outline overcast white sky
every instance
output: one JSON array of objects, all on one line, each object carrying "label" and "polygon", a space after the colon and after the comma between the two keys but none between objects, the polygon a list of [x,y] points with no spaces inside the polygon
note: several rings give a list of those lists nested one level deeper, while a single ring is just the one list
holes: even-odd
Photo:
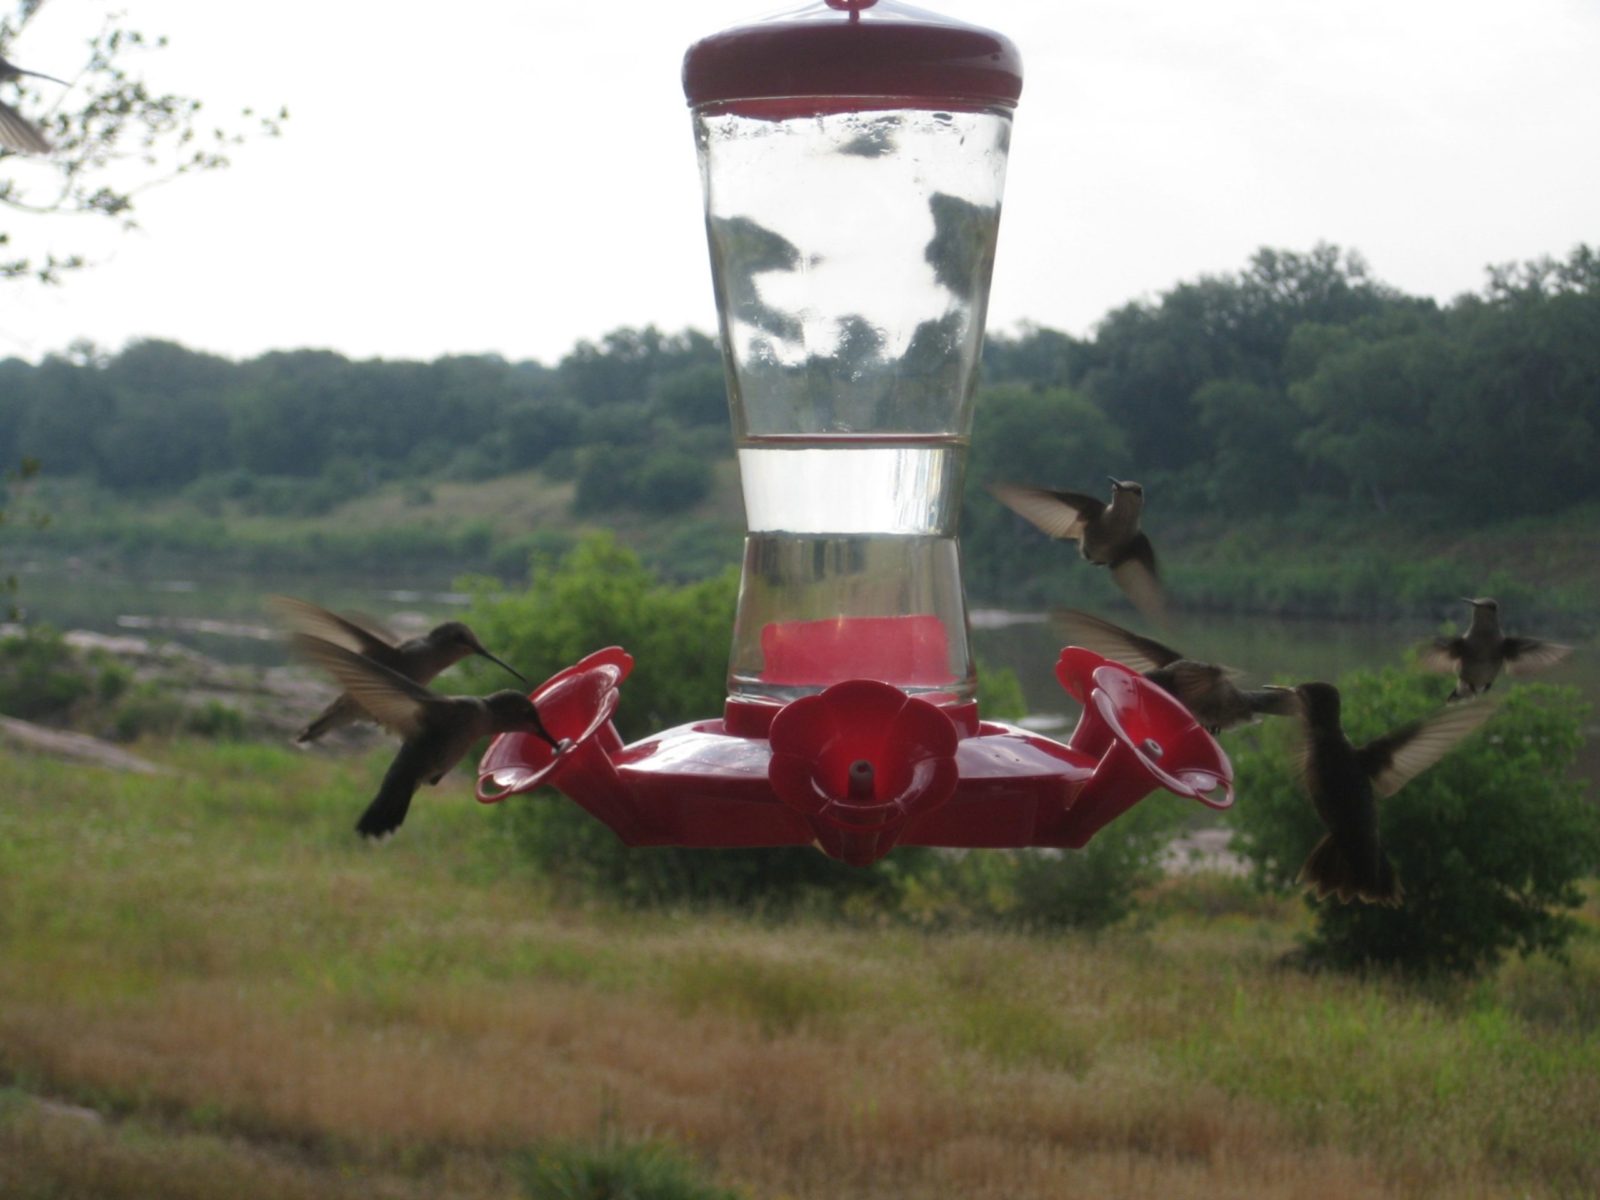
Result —
[{"label": "overcast white sky", "polygon": [[[113,350],[132,337],[157,336],[233,357],[306,346],[391,358],[486,352],[553,362],[576,342],[624,324],[715,329],[693,144],[678,78],[683,50],[697,37],[772,11],[777,0],[635,0],[556,4],[525,0],[283,0],[246,6],[216,0],[122,0],[130,25],[171,39],[145,70],[153,86],[201,96],[212,113],[287,105],[292,117],[281,140],[243,147],[231,169],[146,194],[139,232],[110,238],[79,218],[54,221],[62,249],[94,249],[102,262],[55,290],[9,283],[0,290],[0,354],[33,359],[83,337]],[[990,311],[991,331],[1029,320],[1082,335],[1112,307],[1204,273],[1236,271],[1259,245],[1305,250],[1321,239],[1361,251],[1381,280],[1443,300],[1481,285],[1485,264],[1556,254],[1600,236],[1600,2],[1589,0],[927,0],[939,12],[1004,31],[1021,47],[1024,69]],[[70,78],[108,5],[102,0],[51,0],[9,55],[22,65]]]}]

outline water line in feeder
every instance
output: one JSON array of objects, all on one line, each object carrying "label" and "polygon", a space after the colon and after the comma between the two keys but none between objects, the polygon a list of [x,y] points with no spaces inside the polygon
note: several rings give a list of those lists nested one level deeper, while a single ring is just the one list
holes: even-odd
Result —
[{"label": "water line in feeder", "polygon": [[860,99],[863,110],[774,117],[766,108],[721,104],[695,111],[711,251],[748,530],[729,676],[732,699],[785,702],[850,677],[873,677],[950,703],[970,700],[976,688],[956,537],[975,379],[999,219],[1010,124],[1009,108],[951,111]]}]

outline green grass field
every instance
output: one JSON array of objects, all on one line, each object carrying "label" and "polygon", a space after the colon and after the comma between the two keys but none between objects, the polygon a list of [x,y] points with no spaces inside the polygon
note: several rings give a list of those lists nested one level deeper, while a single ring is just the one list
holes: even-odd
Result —
[{"label": "green grass field", "polygon": [[[142,746],[177,774],[136,778],[0,752],[0,1188],[5,1197],[491,1197],[584,1195],[909,1198],[1590,1196],[1600,1193],[1600,915],[1593,900],[1569,963],[1515,961],[1483,981],[1432,987],[1306,973],[1284,963],[1302,921],[1300,905],[1201,878],[1170,883],[1146,900],[1144,920],[1100,938],[921,931],[890,923],[671,912],[639,915],[559,901],[511,857],[494,812],[474,805],[462,776],[422,795],[399,838],[369,847],[350,832],[383,764],[251,745]],[[553,1162],[585,1145],[620,1162],[662,1146],[706,1186],[581,1192]]]}]

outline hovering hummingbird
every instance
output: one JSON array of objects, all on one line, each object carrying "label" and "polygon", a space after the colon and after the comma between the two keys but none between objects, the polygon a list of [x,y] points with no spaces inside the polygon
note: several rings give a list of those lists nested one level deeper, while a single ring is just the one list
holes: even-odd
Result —
[{"label": "hovering hummingbird", "polygon": [[1212,735],[1254,721],[1263,714],[1290,716],[1301,712],[1294,689],[1269,685],[1258,689],[1240,689],[1233,681],[1234,672],[1224,666],[1187,659],[1178,651],[1152,639],[1148,639],[1081,610],[1069,609],[1055,615],[1071,642],[1130,667],[1175,696]]},{"label": "hovering hummingbird", "polygon": [[[0,147],[22,153],[39,154],[48,153],[51,147],[39,129],[8,104],[0,101]],[[41,78],[65,86],[70,86],[63,81],[41,73],[21,69],[0,57],[0,83],[14,82],[23,77]]]},{"label": "hovering hummingbird", "polygon": [[423,780],[435,785],[466,754],[476,740],[496,733],[523,732],[535,734],[560,752],[564,746],[545,729],[533,700],[509,688],[484,697],[440,695],[369,658],[322,638],[302,633],[292,639],[298,653],[333,676],[372,718],[404,739],[376,794],[355,827],[365,837],[382,837],[402,825],[416,789]]},{"label": "hovering hummingbird", "polygon": [[1458,706],[1406,724],[1359,746],[1353,746],[1342,730],[1340,692],[1331,684],[1311,681],[1294,689],[1303,709],[1305,738],[1301,762],[1304,783],[1327,832],[1312,851],[1297,876],[1320,899],[1333,893],[1342,903],[1355,899],[1397,907],[1404,893],[1379,839],[1377,801],[1390,796],[1439,759],[1490,716],[1494,706],[1486,702]]},{"label": "hovering hummingbird", "polygon": [[998,499],[1053,539],[1078,541],[1081,556],[1092,564],[1108,566],[1114,580],[1146,619],[1165,624],[1165,602],[1152,545],[1139,526],[1144,499],[1142,484],[1112,478],[1110,503],[1085,494],[1004,483],[991,484],[990,490]]},{"label": "hovering hummingbird", "polygon": [[1426,669],[1457,675],[1457,684],[1447,699],[1452,702],[1488,691],[1503,666],[1508,674],[1538,670],[1556,664],[1571,653],[1571,646],[1525,637],[1509,637],[1502,634],[1499,621],[1499,604],[1494,598],[1463,598],[1472,608],[1472,619],[1466,635],[1436,638],[1419,650],[1419,663]]},{"label": "hovering hummingbird", "polygon": [[[484,657],[500,666],[527,684],[526,678],[501,659],[489,652],[465,623],[454,621],[441,624],[422,636],[400,641],[388,632],[346,616],[341,616],[306,601],[284,596],[270,596],[267,601],[269,607],[298,632],[329,641],[368,658],[418,684],[427,684],[449,667],[470,656]],[[346,692],[335,699],[295,737],[298,743],[310,743],[333,729],[368,718],[367,711]]]}]

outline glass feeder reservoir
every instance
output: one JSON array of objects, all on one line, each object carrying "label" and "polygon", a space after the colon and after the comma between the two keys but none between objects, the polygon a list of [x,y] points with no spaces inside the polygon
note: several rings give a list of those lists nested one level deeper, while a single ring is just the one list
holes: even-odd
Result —
[{"label": "glass feeder reservoir", "polygon": [[551,677],[531,695],[561,751],[531,734],[501,734],[480,761],[477,796],[486,803],[553,785],[631,844],[707,847],[808,845],[854,865],[873,863],[898,845],[1077,848],[1157,786],[1217,808],[1232,802],[1228,759],[1181,704],[1141,675],[1075,646],[1062,649],[1055,675],[1085,711],[1066,743],[979,716],[956,532],[1012,116],[1021,86],[1019,55],[1005,37],[887,0],[819,0],[781,16],[711,36],[690,47],[683,66],[704,183],[706,224],[748,528],[724,712],[625,744],[610,720],[634,661],[620,646],[601,649]]},{"label": "glass feeder reservoir", "polygon": [[704,186],[706,224],[748,529],[729,675],[731,702],[783,702],[849,678],[868,676],[947,703],[971,700],[975,684],[956,537],[962,486],[1014,105],[1021,90],[1020,56],[1005,38],[888,0],[819,0],[793,12],[706,38],[689,49],[683,69]]}]

